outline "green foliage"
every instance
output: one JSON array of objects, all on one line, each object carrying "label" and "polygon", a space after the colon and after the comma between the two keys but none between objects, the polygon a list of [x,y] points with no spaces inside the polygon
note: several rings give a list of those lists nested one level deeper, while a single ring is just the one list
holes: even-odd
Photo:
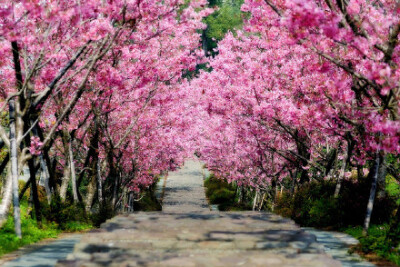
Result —
[{"label": "green foliage", "polygon": [[238,204],[236,196],[237,187],[232,184],[229,184],[226,180],[217,178],[212,174],[204,181],[204,185],[206,188],[206,195],[209,200],[210,204],[218,205],[218,209],[222,211],[237,211],[249,209],[250,207],[244,205]]},{"label": "green foliage", "polygon": [[386,241],[386,236],[388,233],[389,228],[388,224],[383,224],[381,225],[371,225],[368,232],[368,236],[363,236],[362,232],[363,230],[362,226],[350,227],[343,229],[344,232],[358,239],[360,242],[359,246],[356,249],[360,250],[361,252],[366,254],[371,253],[375,253],[379,256],[385,258],[389,260],[397,265],[400,265],[400,252],[399,248],[392,248],[388,247],[388,243]]},{"label": "green foliage", "polygon": [[229,31],[235,32],[237,30],[242,28],[243,23],[242,12],[240,11],[240,7],[243,1],[227,1],[222,4],[218,10],[211,15],[206,18],[205,21],[207,23],[208,27],[206,32],[206,36],[211,39],[213,38],[217,40],[222,40],[226,33]]},{"label": "green foliage", "polygon": [[134,207],[133,207],[135,211],[160,211],[162,210],[162,206],[158,199],[157,198],[156,193],[157,189],[157,185],[160,179],[160,177],[156,177],[152,185],[151,185],[147,188],[143,188],[142,191],[141,196],[140,196],[138,201],[134,201]]},{"label": "green foliage", "polygon": [[211,203],[216,204],[220,204],[231,200],[235,198],[235,192],[230,190],[227,188],[221,188],[217,189],[211,194],[209,199]]},{"label": "green foliage", "polygon": [[300,224],[306,226],[324,227],[337,226],[340,222],[342,216],[341,215],[340,209],[338,209],[338,200],[333,198],[334,184],[328,181],[321,182],[315,182],[303,185],[295,194],[293,198],[289,193],[284,193],[276,199],[275,212],[286,217],[290,217]]},{"label": "green foliage", "polygon": [[400,205],[400,186],[399,184],[393,176],[389,175],[386,178],[386,190],[389,196],[397,199],[396,200],[397,205]]},{"label": "green foliage", "polygon": [[155,190],[150,190],[146,192],[145,192],[143,196],[140,200],[141,201],[134,202],[134,210],[137,211],[160,211],[162,210],[162,206],[161,205],[155,196],[154,191]]},{"label": "green foliage", "polygon": [[284,193],[279,195],[276,199],[274,210],[274,212],[284,217],[291,218],[294,210],[294,199],[292,195],[288,193],[284,192]]},{"label": "green foliage", "polygon": [[69,221],[64,224],[64,226],[66,231],[71,232],[78,232],[86,230],[94,228],[93,227],[93,225],[91,223],[75,221]]},{"label": "green foliage", "polygon": [[311,224],[322,227],[330,226],[331,222],[336,221],[338,217],[339,218],[341,217],[340,210],[338,210],[338,200],[332,197],[328,197],[330,198],[324,198],[315,200],[309,212],[310,218],[310,224]]},{"label": "green foliage", "polygon": [[0,230],[0,256],[4,254],[12,251],[17,249],[22,246],[37,242],[38,241],[45,238],[55,238],[60,232],[60,230],[55,223],[51,222],[44,222],[41,228],[38,227],[36,220],[32,219],[27,213],[28,209],[28,205],[26,201],[21,202],[21,226],[23,239],[19,239],[15,236],[14,227],[14,221],[12,216],[10,215],[7,220],[4,226]]},{"label": "green foliage", "polygon": [[225,35],[228,31],[235,33],[237,30],[242,28],[244,15],[240,8],[244,0],[232,0],[222,1],[216,0],[214,1],[209,1],[209,5],[218,7],[218,10],[209,16],[204,20],[207,25],[207,28],[203,34],[203,41],[205,46],[205,50],[209,52],[213,55],[215,54],[214,50],[217,46],[217,42],[223,39]]},{"label": "green foliage", "polygon": [[[277,200],[275,212],[283,216],[289,217],[293,219],[301,225],[306,226],[337,228],[343,227],[347,225],[361,225],[364,219],[370,188],[370,183],[366,178],[362,181],[348,180],[343,181],[341,193],[337,199],[333,198],[335,187],[335,182],[331,181],[312,182],[302,185],[292,197],[289,193],[283,193]],[[374,209],[372,216],[372,222],[376,224],[388,223],[397,206],[396,199],[388,195],[381,197],[377,197],[375,202]]]},{"label": "green foliage", "polygon": [[52,221],[58,225],[60,229],[65,230],[69,230],[68,224],[73,222],[90,225],[90,221],[85,211],[83,203],[76,204],[72,204],[68,202],[63,202],[60,198],[55,196],[52,200],[49,206],[46,202],[42,202],[42,206],[43,214],[48,221]]},{"label": "green foliage", "polygon": [[[310,226],[324,228],[342,229],[342,230],[360,240],[360,244],[358,250],[363,253],[367,254],[372,252],[397,264],[400,264],[399,248],[390,247],[388,238],[393,233],[389,233],[389,223],[398,206],[399,196],[399,187],[396,181],[390,177],[387,178],[387,195],[376,198],[371,220],[373,223],[369,230],[368,236],[364,237],[362,233],[362,226],[366,210],[369,194],[371,184],[369,179],[363,179],[359,181],[353,180],[347,180],[343,181],[341,193],[338,198],[334,199],[335,181],[329,181],[313,182],[302,185],[295,193],[294,196],[288,193],[284,193],[277,198],[275,212],[283,216],[292,218],[298,223],[303,226]],[[400,229],[392,229],[395,235],[400,232]],[[354,227],[350,225],[358,225]]]},{"label": "green foliage", "polygon": [[221,5],[223,1],[221,0],[208,0],[209,6],[212,7],[216,6]]},{"label": "green foliage", "polygon": [[[11,212],[4,226],[0,230],[0,256],[15,250],[22,246],[34,243],[46,238],[56,238],[58,234],[64,231],[69,232],[81,231],[93,228],[91,221],[87,217],[84,211],[83,205],[72,205],[69,203],[64,203],[58,198],[54,198],[54,199],[49,206],[46,201],[41,202],[42,212],[44,216],[41,226],[30,216],[31,209],[28,205],[27,197],[24,197],[20,204],[21,210],[21,219],[22,239],[18,239],[15,235],[14,228],[14,222],[12,214]],[[22,182],[19,186],[23,186]]]}]

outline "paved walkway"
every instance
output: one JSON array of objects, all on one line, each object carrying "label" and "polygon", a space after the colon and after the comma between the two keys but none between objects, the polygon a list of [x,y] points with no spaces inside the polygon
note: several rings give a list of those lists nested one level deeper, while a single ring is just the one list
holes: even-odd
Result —
[{"label": "paved walkway", "polygon": [[[357,267],[374,267],[372,263],[364,261],[356,254],[347,254],[348,246],[358,243],[355,239],[343,233],[322,231],[311,228],[300,228],[291,221],[273,214],[257,212],[246,212],[226,213],[210,211],[204,193],[201,164],[195,161],[189,161],[177,172],[171,173],[167,179],[164,197],[163,212],[147,213],[138,213],[116,217],[106,223],[98,230],[84,236],[78,234],[60,239],[42,246],[9,262],[0,262],[0,265],[9,267],[24,266],[54,266],[59,259],[58,266],[272,266],[334,266]],[[70,255],[76,242],[74,253]],[[69,253],[68,260],[64,260]]]},{"label": "paved walkway", "polygon": [[163,201],[163,212],[187,213],[188,212],[206,212],[210,211],[205,194],[203,183],[202,167],[199,161],[188,161],[180,170],[169,174],[167,178],[164,198]]},{"label": "paved walkway", "polygon": [[75,246],[74,253],[68,256],[67,260],[59,261],[58,266],[238,266],[311,266],[321,267],[341,266],[340,262],[335,260],[324,252],[324,248],[316,242],[315,236],[305,232],[291,221],[270,213],[258,212],[213,212],[208,209],[205,197],[200,163],[191,161],[186,163],[184,167],[177,172],[169,174],[164,197],[163,211],[147,213],[142,212],[116,217],[106,222],[100,229],[83,236],[80,243]]}]

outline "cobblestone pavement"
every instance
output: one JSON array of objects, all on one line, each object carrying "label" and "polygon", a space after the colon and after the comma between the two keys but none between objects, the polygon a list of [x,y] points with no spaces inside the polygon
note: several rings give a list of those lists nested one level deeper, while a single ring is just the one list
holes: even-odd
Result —
[{"label": "cobblestone pavement", "polygon": [[162,212],[138,213],[118,216],[106,222],[98,229],[82,237],[81,242],[75,246],[74,253],[69,255],[66,260],[58,262],[57,266],[192,266],[306,266],[326,267],[342,265],[325,253],[323,246],[317,243],[314,235],[305,232],[291,221],[276,215],[260,212],[231,212],[226,213],[210,211],[206,203],[201,172],[200,163],[192,161],[186,163],[184,167],[177,172],[169,174],[167,181]]}]

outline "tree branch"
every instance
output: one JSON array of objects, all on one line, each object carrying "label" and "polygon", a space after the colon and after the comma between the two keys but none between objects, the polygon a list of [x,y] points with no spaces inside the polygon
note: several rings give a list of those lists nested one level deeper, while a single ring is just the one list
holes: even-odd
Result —
[{"label": "tree branch", "polygon": [[280,10],[273,4],[268,0],[264,0],[267,5],[271,7],[276,14],[280,17],[282,17],[282,14]]},{"label": "tree branch", "polygon": [[76,62],[80,56],[86,49],[91,42],[91,40],[89,40],[86,44],[81,47],[81,48],[69,62],[61,69],[59,73],[45,90],[40,93],[36,98],[33,103],[33,108],[36,108],[39,104],[44,102],[48,98],[55,87],[56,87],[57,83],[67,72]]}]

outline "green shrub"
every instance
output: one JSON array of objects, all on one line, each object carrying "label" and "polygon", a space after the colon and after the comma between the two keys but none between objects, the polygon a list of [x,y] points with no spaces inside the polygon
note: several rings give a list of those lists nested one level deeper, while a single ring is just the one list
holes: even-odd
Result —
[{"label": "green shrub", "polygon": [[139,200],[141,201],[134,202],[134,210],[137,211],[161,211],[162,209],[161,203],[158,201],[155,195],[154,190],[150,190],[144,193],[145,195]]},{"label": "green shrub", "polygon": [[90,216],[90,220],[96,228],[97,227],[98,227],[104,222],[108,219],[112,218],[115,215],[114,210],[110,204],[103,204],[105,205],[100,205],[100,206],[97,211],[92,213]]},{"label": "green shrub", "polygon": [[[311,182],[303,185],[297,190],[293,196],[288,193],[284,193],[277,199],[276,203],[275,212],[283,216],[292,218],[298,223],[303,226],[307,226],[337,228],[344,227],[348,225],[361,225],[364,220],[370,189],[370,184],[369,180],[365,179],[363,181],[345,180],[342,183],[342,189],[338,198],[334,200],[333,196],[336,185],[334,181]],[[371,222],[375,224],[381,224],[388,223],[397,206],[396,203],[397,199],[389,195],[376,198],[372,215]]]},{"label": "green shrub", "polygon": [[64,226],[65,230],[71,232],[77,232],[82,231],[93,228],[93,226],[91,223],[75,221],[69,221],[64,224]]},{"label": "green shrub", "polygon": [[318,227],[328,227],[334,225],[340,225],[340,219],[342,218],[340,210],[338,204],[338,200],[332,197],[328,198],[323,198],[315,200],[312,204],[309,213],[309,224]]},{"label": "green shrub", "polygon": [[66,201],[65,202],[61,201],[60,197],[54,196],[49,206],[46,202],[41,202],[42,206],[43,214],[47,220],[54,222],[58,225],[60,229],[64,230],[68,230],[68,226],[65,224],[72,222],[76,222],[89,224],[89,219],[85,211],[84,203],[72,204]]},{"label": "green shrub", "polygon": [[235,196],[235,191],[233,191],[228,188],[220,188],[215,190],[214,190],[212,194],[210,195],[209,199],[211,203],[216,204],[220,204],[234,200]]},{"label": "green shrub", "polygon": [[13,216],[10,214],[5,224],[0,230],[0,256],[4,254],[12,251],[17,249],[22,246],[37,242],[38,241],[45,238],[55,238],[60,231],[55,223],[49,222],[44,221],[41,228],[38,227],[36,220],[32,219],[27,213],[28,207],[27,201],[23,201],[21,204],[21,221],[22,239],[18,239],[15,234],[14,229],[14,223]]},{"label": "green shrub", "polygon": [[278,196],[277,196],[275,204],[274,212],[281,215],[281,216],[290,218],[292,216],[294,208],[294,199],[291,194],[287,193],[288,192],[283,192],[283,193]]},{"label": "green shrub", "polygon": [[221,211],[232,211],[251,210],[252,207],[247,204],[251,202],[239,203],[236,194],[237,188],[234,184],[229,184],[226,180],[218,178],[212,173],[204,182],[204,186],[206,187],[206,195],[210,203],[211,204],[218,205],[218,209]]},{"label": "green shrub", "polygon": [[398,205],[400,205],[400,186],[399,184],[393,176],[389,175],[386,178],[386,189],[389,196],[395,198],[397,206]]},{"label": "green shrub", "polygon": [[362,232],[363,230],[362,226],[348,227],[342,230],[348,234],[358,239],[360,243],[357,249],[363,253],[375,253],[379,256],[387,259],[400,266],[400,252],[399,248],[389,248],[386,238],[389,228],[388,224],[383,224],[381,225],[371,225],[368,232],[368,236],[363,236]]}]

